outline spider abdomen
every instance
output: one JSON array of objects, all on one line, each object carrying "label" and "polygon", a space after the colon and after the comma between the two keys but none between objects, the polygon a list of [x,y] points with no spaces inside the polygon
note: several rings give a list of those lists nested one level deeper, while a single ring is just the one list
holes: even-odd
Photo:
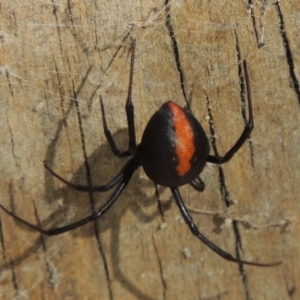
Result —
[{"label": "spider abdomen", "polygon": [[204,131],[200,124],[188,109],[181,107],[171,101],[163,104],[159,110],[152,116],[147,125],[143,134],[142,140],[138,150],[143,168],[148,177],[157,184],[165,186],[180,186],[188,183],[195,179],[201,172],[205,165],[207,156],[209,153],[209,145],[208,140]]}]

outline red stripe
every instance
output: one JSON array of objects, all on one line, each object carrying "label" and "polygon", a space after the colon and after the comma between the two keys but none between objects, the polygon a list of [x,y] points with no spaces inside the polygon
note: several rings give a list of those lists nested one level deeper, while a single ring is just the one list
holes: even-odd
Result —
[{"label": "red stripe", "polygon": [[193,156],[195,151],[194,140],[194,134],[189,122],[182,108],[170,101],[169,106],[173,114],[173,121],[175,129],[175,137],[176,135],[175,145],[176,149],[175,149],[179,162],[179,163],[176,169],[179,176],[183,176],[189,171],[191,166],[190,161]]}]

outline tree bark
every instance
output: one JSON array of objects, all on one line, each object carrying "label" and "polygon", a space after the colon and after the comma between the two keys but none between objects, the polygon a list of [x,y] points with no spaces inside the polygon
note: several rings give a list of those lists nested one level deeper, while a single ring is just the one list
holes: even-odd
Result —
[{"label": "tree bark", "polygon": [[[299,200],[300,160],[299,127],[300,1],[256,1],[249,7],[242,1],[103,1],[49,1],[7,0],[0,3],[0,119],[1,125],[0,186],[0,203],[25,220],[46,228],[69,224],[90,214],[109,198],[110,192],[89,194],[72,190],[50,174],[43,166],[43,161],[63,177],[74,183],[96,186],[106,183],[117,174],[127,160],[113,156],[103,132],[99,95],[103,98],[108,125],[120,149],[126,149],[128,140],[125,106],[128,90],[131,41],[136,38],[137,45],[135,61],[132,99],[134,106],[136,134],[139,141],[149,118],[165,101],[172,100],[184,107],[188,102],[209,137],[212,155],[224,155],[236,142],[243,130],[248,113],[243,104],[246,100],[241,61],[247,60],[255,127],[251,137],[229,163],[220,167],[208,163],[201,176],[207,187],[201,195],[189,186],[180,187],[182,196],[201,232],[224,250],[245,260],[266,263],[282,261],[280,266],[267,268],[240,265],[223,260],[193,236],[184,222],[175,204],[162,214],[158,209],[158,200],[154,186],[141,169],[137,171],[126,189],[112,208],[98,221],[59,236],[45,237],[14,220],[4,212],[0,211],[0,299],[272,299],[299,299],[300,271],[299,225],[300,204]],[[171,199],[170,189],[159,187],[159,200],[164,201]]]}]

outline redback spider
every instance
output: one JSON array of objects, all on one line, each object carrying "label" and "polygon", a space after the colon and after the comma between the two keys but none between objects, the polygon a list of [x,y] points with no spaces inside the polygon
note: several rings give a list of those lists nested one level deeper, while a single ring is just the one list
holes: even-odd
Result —
[{"label": "redback spider", "polygon": [[170,188],[180,211],[191,232],[218,255],[227,260],[238,263],[264,267],[276,266],[281,262],[271,263],[259,263],[241,260],[234,257],[214,244],[203,235],[198,229],[188,211],[181,197],[178,187],[189,183],[195,190],[202,192],[206,186],[199,176],[207,162],[215,164],[222,164],[228,162],[241,147],[249,136],[254,127],[249,82],[246,61],[242,62],[246,81],[249,118],[241,135],[232,148],[222,157],[209,155],[210,149],[208,139],[203,129],[189,108],[183,108],[171,101],[164,103],[158,111],[154,113],[147,125],[143,134],[141,143],[136,145],[134,118],[134,108],[131,100],[133,79],[136,42],[132,42],[132,48],[129,83],[127,101],[125,106],[128,125],[129,145],[126,151],[120,151],[115,143],[107,125],[103,102],[100,95],[100,102],[103,121],[104,133],[113,153],[119,157],[132,156],[117,175],[106,185],[92,187],[74,184],[66,180],[56,173],[45,164],[45,168],[54,176],[75,190],[89,192],[105,192],[115,187],[114,192],[101,208],[87,217],[74,223],[64,226],[47,230],[41,228],[24,220],[8,210],[0,204],[1,208],[14,218],[41,233],[49,236],[61,234],[94,221],[104,215],[115,202],[126,187],[136,169],[141,166],[149,178],[155,183]]}]

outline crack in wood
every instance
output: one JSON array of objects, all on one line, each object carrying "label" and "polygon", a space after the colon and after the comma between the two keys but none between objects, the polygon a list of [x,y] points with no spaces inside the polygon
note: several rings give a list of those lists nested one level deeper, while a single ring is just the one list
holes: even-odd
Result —
[{"label": "crack in wood", "polygon": [[[220,192],[224,202],[227,208],[230,207],[232,201],[230,199],[229,192],[226,185],[224,172],[222,166],[218,166],[219,182]],[[204,90],[206,96],[208,111],[209,121],[209,125],[211,136],[211,142],[213,150],[215,156],[219,156],[219,154],[216,143],[215,132],[214,125],[213,127],[214,122],[212,112],[210,106],[210,101],[208,95]],[[240,248],[242,251],[242,244],[240,235],[236,221],[232,221],[232,228],[234,233],[235,241],[235,250],[237,259],[241,259],[240,254]],[[239,263],[239,271],[241,275],[246,299],[249,299],[249,295],[247,281],[246,276],[243,265]]]},{"label": "crack in wood", "polygon": [[176,41],[174,30],[171,23],[170,3],[170,0],[166,0],[165,2],[166,20],[166,26],[169,32],[169,35],[171,39],[173,51],[177,69],[179,74],[180,80],[180,84],[184,99],[188,108],[191,110],[189,101],[188,101],[185,89],[185,81],[182,67],[181,66],[180,58],[177,40]]},{"label": "crack in wood", "polygon": [[291,80],[293,84],[293,87],[297,97],[299,106],[300,106],[300,88],[299,81],[296,75],[295,70],[295,65],[293,56],[288,37],[287,36],[285,29],[285,24],[282,12],[278,1],[275,4],[280,22],[279,26],[284,48],[286,52],[286,58],[290,73]]},{"label": "crack in wood", "polygon": [[[92,178],[90,164],[89,166],[87,151],[85,141],[85,135],[78,101],[77,96],[83,85],[83,82],[75,92],[74,86],[74,82],[72,80],[73,86],[73,91],[74,101],[76,109],[77,114],[79,131],[80,131],[82,149],[84,158],[84,163],[86,171],[87,185],[91,187],[92,185]],[[107,261],[105,252],[100,238],[100,234],[97,226],[97,222],[94,222],[94,229],[95,235],[97,242],[100,255],[103,261],[106,279],[110,300],[114,300],[112,287],[111,285],[110,274]],[[90,191],[89,194],[90,203],[92,211],[95,212],[95,201],[93,196],[93,192]]]}]

